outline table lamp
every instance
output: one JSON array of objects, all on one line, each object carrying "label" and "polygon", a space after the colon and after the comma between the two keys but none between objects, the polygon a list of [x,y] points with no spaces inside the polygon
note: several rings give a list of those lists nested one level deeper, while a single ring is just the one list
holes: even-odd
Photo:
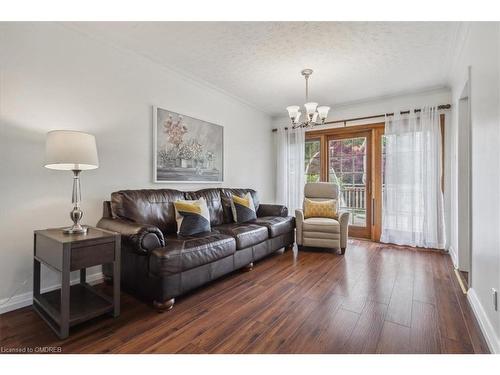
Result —
[{"label": "table lamp", "polygon": [[85,234],[88,228],[79,224],[84,212],[80,209],[81,194],[79,174],[83,170],[98,169],[98,157],[95,136],[84,132],[64,130],[55,130],[47,133],[46,142],[46,150],[45,167],[50,169],[63,170],[69,170],[73,171],[73,191],[72,196],[73,210],[69,213],[73,222],[72,226],[63,230],[64,233],[71,234]]}]

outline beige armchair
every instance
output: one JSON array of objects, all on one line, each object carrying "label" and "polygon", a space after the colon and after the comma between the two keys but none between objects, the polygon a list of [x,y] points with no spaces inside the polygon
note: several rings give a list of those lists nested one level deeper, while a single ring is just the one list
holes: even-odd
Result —
[{"label": "beige armchair", "polygon": [[[298,246],[329,248],[341,249],[341,254],[344,254],[347,245],[349,216],[348,212],[338,212],[336,219],[329,218],[315,217],[304,219],[303,209],[297,209],[295,213],[296,215],[296,242]],[[321,182],[319,183],[307,183],[304,188],[304,196],[309,199],[318,201],[330,199],[338,199],[339,194],[338,185],[331,183]]]}]

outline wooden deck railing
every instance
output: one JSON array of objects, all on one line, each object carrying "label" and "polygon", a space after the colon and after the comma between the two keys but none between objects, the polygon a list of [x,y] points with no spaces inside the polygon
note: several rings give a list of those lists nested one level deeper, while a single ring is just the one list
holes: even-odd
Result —
[{"label": "wooden deck railing", "polygon": [[341,195],[343,198],[343,203],[344,207],[352,209],[361,210],[366,210],[366,198],[365,189],[366,189],[364,185],[360,185],[356,186],[345,186],[341,188]]}]

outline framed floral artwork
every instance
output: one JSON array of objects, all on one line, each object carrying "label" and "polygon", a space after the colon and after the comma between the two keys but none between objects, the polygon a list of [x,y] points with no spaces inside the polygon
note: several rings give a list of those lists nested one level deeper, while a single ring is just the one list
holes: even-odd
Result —
[{"label": "framed floral artwork", "polygon": [[224,163],[223,126],[218,125],[158,107],[153,107],[153,178],[155,183],[223,183]]}]

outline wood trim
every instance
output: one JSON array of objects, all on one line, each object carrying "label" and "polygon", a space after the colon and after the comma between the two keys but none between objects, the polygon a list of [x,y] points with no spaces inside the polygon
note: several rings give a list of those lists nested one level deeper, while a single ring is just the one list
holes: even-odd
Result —
[{"label": "wood trim", "polygon": [[312,130],[305,133],[306,138],[317,138],[325,134],[329,135],[330,134],[334,134],[349,133],[370,131],[374,128],[385,128],[385,122],[379,122],[377,123],[360,125],[341,127],[334,127],[318,130]]},{"label": "wood trim", "polygon": [[384,126],[372,129],[373,160],[372,167],[374,172],[372,176],[372,193],[371,200],[372,198],[374,212],[372,216],[373,217],[372,224],[371,239],[378,242],[380,239],[382,228],[382,151],[382,138],[385,132]]},{"label": "wood trim", "polygon": [[321,169],[320,178],[321,181],[328,181],[328,144],[325,135],[321,135],[320,137],[321,147],[320,145],[321,153],[321,161],[320,165]]}]

